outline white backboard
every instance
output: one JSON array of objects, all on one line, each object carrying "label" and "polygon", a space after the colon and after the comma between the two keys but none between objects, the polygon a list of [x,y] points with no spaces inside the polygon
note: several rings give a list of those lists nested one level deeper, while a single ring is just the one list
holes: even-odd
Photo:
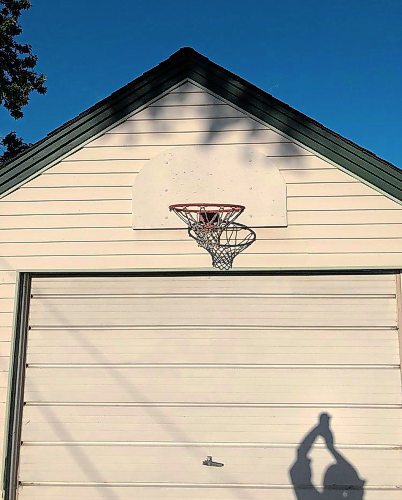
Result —
[{"label": "white backboard", "polygon": [[133,187],[133,228],[138,229],[163,229],[184,227],[184,223],[173,213],[169,211],[169,205],[177,203],[229,203],[245,205],[246,209],[237,221],[252,227],[280,227],[287,226],[286,195],[286,185],[283,178],[275,164],[275,159],[268,158],[254,149],[240,146],[204,146],[176,147],[150,160],[139,173]]}]

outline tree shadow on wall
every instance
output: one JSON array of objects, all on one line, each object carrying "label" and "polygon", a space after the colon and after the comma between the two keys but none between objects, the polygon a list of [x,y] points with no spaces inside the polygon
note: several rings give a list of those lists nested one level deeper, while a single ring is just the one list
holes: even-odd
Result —
[{"label": "tree shadow on wall", "polygon": [[[330,417],[327,413],[322,413],[319,418],[319,422],[304,438],[297,450],[297,457],[289,472],[291,480],[297,500],[362,500],[364,497],[364,487],[365,481],[360,478],[356,470],[336,448],[334,444],[334,438],[330,426]],[[315,441],[320,435],[324,439],[327,449],[331,454],[335,462],[329,466],[325,473],[323,488],[322,492],[318,491],[312,482],[312,477],[311,460],[308,455],[312,448]]]}]

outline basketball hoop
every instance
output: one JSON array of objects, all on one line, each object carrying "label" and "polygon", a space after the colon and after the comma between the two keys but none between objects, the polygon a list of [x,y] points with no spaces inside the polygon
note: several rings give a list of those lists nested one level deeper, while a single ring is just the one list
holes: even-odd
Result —
[{"label": "basketball hoop", "polygon": [[244,211],[245,207],[241,205],[231,204],[210,204],[204,203],[190,204],[178,204],[170,205],[169,210],[174,212],[177,215],[190,227],[199,227],[207,231],[211,229],[222,228],[222,229],[228,224],[233,221]]},{"label": "basketball hoop", "polygon": [[190,236],[198,242],[199,246],[203,247],[211,255],[213,267],[223,270],[227,270],[231,268],[235,257],[242,252],[256,240],[256,233],[250,228],[242,224],[231,222],[223,230],[217,243],[205,242],[199,240],[195,232],[190,228],[188,232]]},{"label": "basketball hoop", "polygon": [[256,237],[256,233],[246,226],[234,222],[240,214],[244,211],[245,207],[237,204],[219,204],[197,203],[191,203],[187,204],[175,204],[170,206],[169,210],[174,212],[181,219],[187,224],[189,236],[196,240],[199,246],[203,248],[209,252],[212,258],[212,262],[213,266],[219,269],[224,270],[230,269],[235,257],[255,241]]}]

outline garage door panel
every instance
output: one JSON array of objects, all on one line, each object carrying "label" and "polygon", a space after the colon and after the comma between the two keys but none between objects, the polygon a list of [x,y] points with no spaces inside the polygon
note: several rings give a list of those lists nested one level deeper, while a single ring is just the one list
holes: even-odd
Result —
[{"label": "garage door panel", "polygon": [[[107,424],[90,426],[85,424],[69,424],[58,430],[55,426],[41,425],[33,425],[25,434],[25,440],[54,441],[58,442],[69,441],[73,435],[77,441],[100,441],[123,442],[127,440],[136,442],[171,441],[177,432],[177,424],[159,426],[151,425],[138,426],[127,424],[120,424],[115,426]],[[256,425],[251,429],[246,419],[245,424],[228,424],[195,427],[184,425],[180,427],[179,434],[185,434],[189,440],[197,442],[244,442],[269,443],[278,441],[282,443],[294,443],[302,436],[306,428],[296,427],[289,429],[285,427],[278,428],[264,424]],[[356,441],[376,445],[393,445],[396,433],[389,430],[367,433],[361,432],[351,436],[351,430],[339,427],[337,434],[349,438],[348,442],[352,443]]]},{"label": "garage door panel", "polygon": [[78,330],[64,329],[58,329],[54,331],[31,329],[29,335],[29,349],[44,346],[66,347],[71,346],[85,347],[98,346],[109,346],[121,347],[121,342],[124,346],[134,345],[140,348],[145,346],[163,348],[162,341],[176,347],[189,344],[199,346],[214,344],[212,345],[219,347],[220,343],[226,347],[232,343],[241,346],[244,351],[251,346],[269,345],[270,348],[279,347],[292,347],[293,345],[325,347],[344,346],[357,346],[362,347],[366,345],[378,347],[385,346],[394,347],[399,338],[396,331],[366,328],[362,330],[313,329],[222,329],[218,331],[213,328],[207,329],[188,328],[182,329],[166,329],[162,327],[151,329],[105,330],[101,329]]},{"label": "garage door panel", "polygon": [[[296,403],[304,403],[312,401],[318,404],[327,404],[329,400],[334,403],[344,404],[348,405],[357,401],[361,404],[400,404],[400,393],[396,390],[389,393],[379,389],[373,392],[361,392],[357,391],[351,392],[331,390],[326,393],[326,398],[323,397],[313,389],[311,389],[301,396],[299,392],[291,391],[283,395],[283,389],[276,392],[264,393],[253,393],[245,395],[242,397],[234,397],[232,391],[230,394],[222,393],[220,401],[224,404],[239,400],[244,403],[260,403],[264,402],[268,399],[274,403],[286,403],[291,399]],[[30,401],[41,401],[44,395],[54,401],[66,401],[87,402],[91,393],[91,389],[87,386],[80,392],[68,391],[59,398],[57,391],[27,391],[27,399]],[[184,392],[179,395],[181,400],[193,401],[195,399],[197,403],[201,397],[207,403],[216,403],[218,398],[217,396],[207,392],[203,393],[200,392],[195,395],[191,392]],[[177,400],[176,394],[172,395],[161,390],[161,391],[148,394],[149,400],[173,402]],[[117,402],[131,402],[134,398],[123,391],[118,391],[112,398],[108,398],[108,401]],[[98,402],[104,402],[105,398],[101,388],[94,388],[92,392],[94,400]],[[6,390],[0,394],[5,402]],[[148,399],[144,396],[140,401],[145,401]]]},{"label": "garage door panel", "polygon": [[91,350],[75,349],[42,349],[40,353],[31,352],[28,359],[28,363],[97,363],[137,363],[143,361],[145,356],[150,363],[162,363],[167,360],[172,363],[184,362],[189,363],[231,363],[248,364],[252,363],[263,364],[298,364],[302,363],[317,364],[398,364],[398,359],[394,349],[389,349],[376,347],[368,348],[363,352],[358,347],[342,348],[333,348],[324,355],[318,349],[301,348],[292,353],[280,351],[279,349],[268,351],[260,350],[256,352],[236,352],[235,345],[221,351],[211,351],[209,347],[188,349],[183,348],[180,354],[175,347],[169,348],[165,347],[158,352],[151,349],[134,349],[132,353],[128,346],[125,352],[116,352],[112,349],[99,348]]},{"label": "garage door panel", "polygon": [[222,330],[196,330],[192,329],[171,331],[167,330],[94,330],[64,330],[52,332],[45,330],[31,330],[29,341],[27,363],[138,363],[146,360],[150,363],[163,363],[168,361],[172,363],[257,363],[289,364],[293,363],[340,364],[399,364],[397,330],[369,330],[365,331],[341,330],[262,330],[258,331]]},{"label": "garage door panel", "polygon": [[395,443],[402,443],[402,416],[399,410],[392,408],[323,408],[219,407],[178,407],[82,406],[26,406],[22,429],[22,441],[89,441],[93,442],[114,441],[160,441],[169,442],[178,440],[178,431],[182,442],[214,442],[297,443],[307,431],[318,420],[319,413],[326,412],[332,416],[332,423],[337,443],[388,445]]},{"label": "garage door panel", "polygon": [[376,401],[381,403],[396,404],[400,403],[400,374],[398,370],[359,368],[328,369],[318,368],[295,369],[291,368],[276,369],[262,368],[162,368],[156,366],[152,368],[79,368],[28,368],[25,391],[26,401],[93,401],[105,402],[109,401],[142,402],[146,401],[173,402],[246,403],[283,402],[350,403],[354,402],[369,403]]},{"label": "garage door panel", "polygon": [[156,294],[160,295],[183,294],[221,293],[233,295],[240,293],[249,293],[253,294],[264,293],[269,295],[282,293],[293,294],[367,294],[371,295],[382,294],[395,294],[395,277],[392,273],[381,275],[342,275],[292,276],[290,280],[288,276],[213,276],[149,277],[72,277],[67,280],[63,280],[52,278],[44,278],[33,283],[32,290],[34,297],[38,295],[83,294],[89,295],[106,293],[111,295],[120,294]]},{"label": "garage door panel", "polygon": [[355,307],[368,307],[368,305],[379,308],[389,304],[394,307],[393,297],[388,295],[367,297],[358,295],[353,297],[315,296],[310,295],[298,296],[276,296],[252,295],[238,296],[238,294],[215,296],[211,294],[189,296],[184,297],[175,295],[141,296],[109,296],[105,297],[87,296],[55,297],[39,297],[33,299],[33,312],[38,313],[54,309],[67,310],[72,313],[86,310],[95,311],[104,310],[112,312],[124,310],[128,312],[129,306],[140,312],[145,311],[149,312],[149,307],[153,306],[158,311],[166,311],[170,310],[179,311],[183,310],[183,299],[185,299],[184,304],[189,308],[205,310],[218,308],[227,311],[239,306],[241,311],[265,311],[268,306],[268,311],[275,311],[284,308],[298,310],[306,306],[313,310],[319,310],[325,306],[342,307],[349,311]]},{"label": "garage door panel", "polygon": [[205,297],[201,298],[189,299],[184,304],[181,299],[171,298],[148,300],[135,298],[131,299],[118,299],[101,301],[94,299],[76,299],[72,302],[65,299],[39,299],[32,305],[31,318],[31,325],[35,327],[43,325],[69,327],[86,325],[90,326],[145,325],[229,325],[240,326],[256,325],[289,326],[293,325],[308,326],[344,325],[349,326],[396,326],[396,313],[395,300],[391,298],[373,299],[356,299],[352,302],[336,298],[295,298],[291,300],[287,298],[262,299],[250,298],[224,298]]},{"label": "garage door panel", "polygon": [[[197,488],[197,491],[192,488],[156,487],[110,487],[102,485],[93,487],[45,486],[23,486],[19,496],[20,500],[69,500],[73,498],[91,500],[159,500],[163,498],[167,500],[186,500],[190,498],[196,500],[237,500],[241,499],[252,500],[266,500],[270,498],[277,500],[295,500],[295,494],[292,488],[245,488],[241,487],[235,488]],[[367,489],[364,496],[364,500],[400,500],[400,490],[389,490]],[[315,500],[313,493],[310,500]]]},{"label": "garage door panel", "polygon": [[[243,276],[234,273],[203,276],[90,276],[34,278],[32,284],[22,423],[19,500],[83,498],[93,500],[161,499],[190,500],[292,500],[296,497],[288,475],[300,445],[323,412],[330,414],[336,450],[346,457],[366,484],[364,500],[399,500],[402,432],[400,361],[397,326],[395,274]],[[334,459],[320,437],[309,452],[317,484]],[[202,466],[207,454],[226,465],[220,468]]]},{"label": "garage door panel", "polygon": [[[295,450],[291,448],[271,447],[262,448],[254,447],[213,447],[194,446],[136,447],[135,453],[132,446],[26,446],[21,455],[21,477],[23,481],[47,481],[143,482],[156,483],[163,482],[200,484],[243,484],[289,484],[289,468],[295,460]],[[353,464],[362,478],[369,477],[371,484],[396,484],[400,478],[400,470],[396,464],[401,452],[397,450],[386,450],[340,449],[341,453]],[[314,452],[314,462],[317,469],[323,468],[332,461],[327,450],[317,448]],[[202,462],[208,454],[226,465],[219,468],[202,466]]]}]

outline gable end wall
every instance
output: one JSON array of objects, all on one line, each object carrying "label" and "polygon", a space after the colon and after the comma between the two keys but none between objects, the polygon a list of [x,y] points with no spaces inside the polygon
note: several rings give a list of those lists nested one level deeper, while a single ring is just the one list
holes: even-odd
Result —
[{"label": "gable end wall", "polygon": [[137,174],[150,158],[171,147],[185,147],[192,144],[219,147],[223,144],[246,144],[275,159],[287,184],[288,204],[288,228],[258,228],[257,235],[258,241],[235,260],[235,268],[262,269],[397,269],[402,267],[402,209],[401,205],[280,134],[193,84],[187,83],[165,96],[8,195],[0,201],[0,374],[2,382],[0,389],[0,421],[4,424],[4,406],[6,401],[9,357],[15,303],[16,271],[29,270],[53,271],[62,270],[83,270],[102,271],[148,269],[210,269],[210,256],[189,239],[185,230],[132,231],[132,186]]}]

